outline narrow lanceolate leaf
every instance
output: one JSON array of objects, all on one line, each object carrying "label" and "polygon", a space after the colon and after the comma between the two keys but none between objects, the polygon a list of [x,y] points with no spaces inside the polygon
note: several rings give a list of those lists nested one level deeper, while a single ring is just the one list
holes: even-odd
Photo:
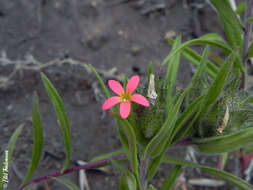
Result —
[{"label": "narrow lanceolate leaf", "polygon": [[245,2],[240,2],[237,7],[235,12],[237,12],[235,13],[239,15],[246,10],[247,3],[244,1]]},{"label": "narrow lanceolate leaf", "polygon": [[21,125],[15,130],[11,137],[9,141],[8,146],[6,150],[4,150],[2,158],[0,164],[0,190],[2,190],[3,189],[4,181],[2,180],[4,176],[5,175],[7,174],[8,176],[8,167],[9,169],[11,164],[12,158],[12,157],[16,143],[20,134],[21,134],[23,127],[23,125]]},{"label": "narrow lanceolate leaf", "polygon": [[[180,52],[178,52],[169,62],[167,71],[165,79],[165,88],[167,88],[166,97],[166,114],[168,114],[170,109],[173,104],[172,103],[172,92],[174,85],[176,81],[178,69],[180,61]],[[181,37],[177,37],[172,47],[172,52],[180,46],[181,42]]]},{"label": "narrow lanceolate leaf", "polygon": [[168,176],[163,184],[161,188],[161,190],[169,190],[173,189],[173,187],[179,175],[180,175],[182,166],[180,165],[176,165],[170,172]]},{"label": "narrow lanceolate leaf", "polygon": [[163,160],[164,163],[168,163],[178,165],[191,167],[195,168],[199,168],[205,171],[222,179],[233,185],[238,188],[244,190],[252,190],[253,188],[253,186],[248,183],[240,178],[233,175],[229,173],[216,169],[202,165],[193,163],[176,158],[168,156],[165,156]]},{"label": "narrow lanceolate leaf", "polygon": [[[168,65],[168,67],[165,79],[166,82],[170,82],[174,83],[172,84],[173,86],[176,81],[177,73],[180,60],[180,54],[176,54],[173,58],[174,59],[171,59]],[[178,48],[180,46],[181,42],[181,37],[177,37],[173,44],[171,52],[172,52]]]},{"label": "narrow lanceolate leaf", "polygon": [[112,158],[111,162],[113,167],[114,166],[116,168],[121,175],[122,176],[120,182],[120,189],[125,190],[136,190],[137,186],[136,180],[133,174],[126,168],[122,165],[120,164],[118,160],[113,160]]},{"label": "narrow lanceolate leaf", "polygon": [[127,82],[128,80],[127,76],[123,74],[121,77],[121,79],[123,82],[123,88],[126,89]]},{"label": "narrow lanceolate leaf", "polygon": [[150,180],[152,179],[157,172],[159,168],[164,156],[166,151],[163,151],[160,155],[149,161],[148,166],[147,175],[147,179]]},{"label": "narrow lanceolate leaf", "polygon": [[221,169],[223,170],[224,169],[227,162],[229,153],[226,152],[220,155],[221,157]]},{"label": "narrow lanceolate leaf", "polygon": [[192,83],[196,82],[196,80],[198,80],[203,74],[206,71],[208,59],[209,48],[210,50],[209,46],[205,46],[207,47],[204,49],[202,57],[200,61],[200,65],[198,67],[196,72],[193,76],[191,82]]},{"label": "narrow lanceolate leaf", "polygon": [[71,135],[69,123],[66,112],[64,107],[63,102],[60,96],[55,88],[48,78],[42,73],[41,78],[42,76],[43,83],[50,99],[52,103],[56,113],[59,123],[61,130],[63,136],[66,153],[66,158],[64,164],[63,171],[67,169],[69,165],[70,161],[71,151]]},{"label": "narrow lanceolate leaf", "polygon": [[66,178],[62,177],[57,177],[59,178],[52,178],[54,179],[60,183],[64,185],[70,190],[80,190],[80,188],[75,184]]},{"label": "narrow lanceolate leaf", "polygon": [[[182,52],[184,57],[190,61],[196,66],[199,66],[200,62],[200,61],[202,58],[196,51],[188,47],[185,47],[183,51]],[[213,72],[214,72],[214,74],[218,72],[219,68],[215,65],[208,61],[207,64],[208,69]],[[169,38],[168,42],[171,46],[176,41],[171,39],[170,39]]]},{"label": "narrow lanceolate leaf", "polygon": [[[199,66],[200,62],[202,58],[198,53],[191,49],[187,47],[183,50],[182,55],[193,64],[196,66]],[[219,68],[210,61],[207,61],[207,65],[206,72],[212,79],[215,78],[217,73],[218,73],[219,69]]]},{"label": "narrow lanceolate leaf", "polygon": [[233,54],[229,56],[224,64],[222,65],[220,70],[212,84],[209,89],[203,103],[203,107],[201,113],[203,115],[205,114],[211,104],[217,99],[224,87],[227,81],[227,79],[232,70],[234,59],[235,61],[235,53],[231,53]]},{"label": "narrow lanceolate leaf", "polygon": [[253,44],[252,41],[248,49],[248,56],[247,54],[248,58],[249,58],[253,57]]},{"label": "narrow lanceolate leaf", "polygon": [[127,176],[126,175],[122,175],[120,179],[120,181],[119,190],[129,190],[129,188],[127,180]]},{"label": "narrow lanceolate leaf", "polygon": [[123,126],[124,124],[123,125],[121,121],[120,123],[120,119],[116,119],[117,126],[118,132],[120,139],[121,144],[124,151],[127,156],[128,159],[130,159],[130,152],[129,147],[128,138],[125,133],[123,128],[125,127]]},{"label": "narrow lanceolate leaf", "polygon": [[[192,124],[196,121],[193,121],[193,117],[194,118],[196,119],[195,115],[199,114],[199,111],[200,105],[202,102],[203,96],[197,98],[194,102],[189,105],[186,110],[182,113],[177,121],[175,128],[171,135],[172,136],[171,138],[173,139],[178,131],[180,130],[180,134],[177,134],[176,140],[180,140],[177,138],[185,137],[186,134],[190,131],[191,131],[191,126],[193,126],[194,125],[189,125],[191,122]],[[197,70],[192,78],[191,82],[190,82],[189,86],[194,85],[195,82],[203,79],[201,78],[206,70],[207,66],[209,47],[207,46],[204,50],[202,58],[198,67]],[[185,126],[187,125],[188,127]]]},{"label": "narrow lanceolate leaf", "polygon": [[135,190],[137,189],[137,185],[135,179],[135,177],[129,172],[127,173],[126,173],[121,176],[120,183],[120,190]]},{"label": "narrow lanceolate leaf", "polygon": [[101,160],[110,158],[117,155],[122,154],[124,153],[123,149],[119,149],[121,150],[114,151],[109,153],[94,157],[91,161],[90,159],[90,162],[95,162]]},{"label": "narrow lanceolate leaf", "polygon": [[32,113],[33,127],[33,146],[32,159],[29,168],[23,181],[22,185],[26,183],[31,177],[33,173],[37,167],[41,156],[43,145],[43,131],[40,113],[39,109],[39,105],[38,98],[36,95],[33,100],[33,109]]},{"label": "narrow lanceolate leaf", "polygon": [[224,26],[225,33],[231,47],[234,49],[241,46],[242,42],[242,38],[243,34],[242,29],[242,25],[235,12],[231,7],[229,0],[221,0],[223,1],[217,0],[210,0],[210,1],[216,9],[221,20]]},{"label": "narrow lanceolate leaf", "polygon": [[198,115],[199,110],[203,101],[204,96],[202,96],[198,98],[188,106],[186,110],[181,114],[177,120],[176,124],[175,129],[172,134],[173,142],[174,143],[178,141],[182,138],[186,137],[186,136],[191,129],[191,127],[194,125],[188,125],[192,122],[193,124],[197,118],[195,115]]},{"label": "narrow lanceolate leaf", "polygon": [[196,144],[200,151],[205,153],[214,154],[218,154],[226,152],[229,152],[238,149],[242,147],[245,147],[253,145],[252,138],[253,140],[253,128],[246,128],[248,129],[243,129],[228,135],[222,135],[214,137],[208,138],[194,139],[192,143]]},{"label": "narrow lanceolate leaf", "polygon": [[191,45],[205,44],[205,45],[207,44],[220,48],[226,53],[230,53],[231,51],[231,49],[227,46],[222,38],[217,34],[207,34],[199,38],[188,41],[184,43],[179,47],[173,51],[166,57],[162,63],[162,65],[166,64],[170,60],[179,52],[186,48],[187,47]]},{"label": "narrow lanceolate leaf", "polygon": [[215,62],[213,63],[220,66],[223,65],[224,61],[220,56],[215,53],[211,51],[210,50],[209,56],[211,61]]},{"label": "narrow lanceolate leaf", "polygon": [[[179,121],[179,123],[174,123],[174,121],[171,121],[172,124],[169,131],[167,139],[164,141],[166,141],[165,146],[160,154],[156,159],[155,157],[153,164],[152,161],[149,169],[151,170],[148,173],[149,176],[152,177],[158,169],[159,165],[160,165],[163,158],[167,150],[175,141],[175,139],[174,139],[176,134],[179,129],[180,124],[182,124],[186,121],[183,119],[186,119],[186,115],[184,115],[184,117],[180,119],[177,119],[175,122]],[[191,114],[193,114],[188,124],[189,125],[184,128],[187,130],[183,130],[181,134],[182,135],[184,135],[181,137],[185,137],[189,132],[193,131],[192,128],[192,127],[194,123],[197,119],[199,115],[199,111],[195,111],[197,112]],[[194,107],[196,104],[196,107],[198,103],[194,102],[196,103],[194,104],[191,104],[192,111],[194,112],[195,108]],[[190,84],[187,89],[185,89],[184,93],[187,93],[191,88],[191,84]],[[190,114],[190,110],[186,110],[186,113]],[[203,97],[198,97],[199,102],[202,98]],[[175,112],[174,109],[173,112]],[[179,99],[180,101],[180,98]]]},{"label": "narrow lanceolate leaf", "polygon": [[153,74],[153,70],[152,61],[150,61],[148,65],[148,72],[147,70],[148,76],[148,83],[150,80],[150,75]]},{"label": "narrow lanceolate leaf", "polygon": [[117,119],[120,124],[123,128],[124,134],[126,135],[128,142],[128,148],[129,152],[128,152],[131,165],[133,173],[137,176],[139,175],[138,167],[139,169],[137,154],[137,144],[136,137],[134,132],[133,127],[128,121],[124,119],[119,118]]},{"label": "narrow lanceolate leaf", "polygon": [[251,17],[246,20],[249,22],[253,22],[253,17]]},{"label": "narrow lanceolate leaf", "polygon": [[187,91],[187,88],[180,96],[176,103],[173,107],[168,116],[165,122],[159,131],[152,139],[147,146],[144,152],[144,157],[148,158],[146,157],[149,155],[153,157],[155,157],[162,153],[164,150],[166,144],[169,139],[168,138],[171,132],[173,131],[174,127],[177,117],[177,115],[182,104],[184,98]]}]

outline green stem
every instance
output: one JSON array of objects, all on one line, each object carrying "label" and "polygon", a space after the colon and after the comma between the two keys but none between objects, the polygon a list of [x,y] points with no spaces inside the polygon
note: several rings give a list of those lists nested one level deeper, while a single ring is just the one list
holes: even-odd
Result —
[{"label": "green stem", "polygon": [[140,179],[141,185],[143,190],[145,190],[147,185],[146,177],[147,171],[147,162],[149,162],[145,159],[143,160],[141,160],[140,163]]},{"label": "green stem", "polygon": [[241,88],[244,89],[246,80],[245,82],[246,75],[245,77],[247,70],[247,59],[249,42],[252,31],[252,23],[250,22],[248,22],[248,18],[252,17],[253,13],[253,1],[251,0],[250,0],[249,4],[248,4],[246,13],[245,18],[245,28],[243,41],[242,54],[242,58],[243,64],[245,68],[245,72],[242,73],[242,75]]}]

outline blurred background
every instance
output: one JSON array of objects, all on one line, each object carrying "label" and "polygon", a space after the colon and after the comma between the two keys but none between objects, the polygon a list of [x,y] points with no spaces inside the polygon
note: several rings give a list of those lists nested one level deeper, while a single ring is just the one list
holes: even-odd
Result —
[{"label": "blurred background", "polygon": [[[209,32],[218,32],[222,34],[222,28],[214,10],[207,1],[203,0],[66,0],[0,0],[0,152],[3,152],[13,131],[20,125],[25,125],[15,150],[13,163],[9,170],[9,189],[17,189],[27,170],[32,152],[32,124],[31,120],[32,100],[35,91],[39,94],[40,107],[44,128],[44,153],[34,177],[42,176],[51,172],[60,171],[64,160],[64,150],[63,141],[54,111],[40,79],[40,72],[44,72],[54,84],[64,101],[71,127],[73,143],[72,163],[70,167],[74,167],[77,160],[88,161],[95,156],[121,148],[113,119],[108,113],[102,111],[101,106],[105,98],[95,77],[87,68],[86,64],[92,64],[102,76],[105,81],[109,79],[120,79],[122,73],[129,77],[135,74],[140,75],[144,83],[148,63],[152,61],[158,76],[164,72],[159,63],[169,54],[170,47],[166,39],[181,35],[184,41],[198,37]],[[186,168],[176,189],[188,190],[207,189],[231,189],[231,187],[219,180],[212,182],[211,188],[206,184],[200,186],[193,183],[204,177],[211,179],[212,177],[197,170]],[[109,190],[118,189],[119,175],[111,167],[105,172],[86,171],[90,190]],[[208,157],[195,153],[193,149],[178,148],[173,150],[169,153],[203,164],[216,165],[217,157]],[[193,69],[187,61],[183,60],[179,71],[178,85],[183,86],[190,80]],[[35,184],[32,189],[40,190],[45,189],[58,190],[66,188],[53,180],[48,180],[47,183]],[[156,187],[160,185],[169,172],[170,167],[166,166],[160,170],[158,175],[152,182]],[[78,172],[67,177],[78,185]],[[233,159],[226,170],[235,172]]]}]

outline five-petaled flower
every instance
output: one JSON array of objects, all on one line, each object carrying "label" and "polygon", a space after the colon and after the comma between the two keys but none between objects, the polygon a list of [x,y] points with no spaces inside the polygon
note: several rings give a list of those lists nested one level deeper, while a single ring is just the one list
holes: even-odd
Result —
[{"label": "five-petaled flower", "polygon": [[114,80],[110,80],[108,81],[108,85],[112,91],[118,95],[119,96],[113,96],[107,99],[104,103],[102,107],[103,110],[106,110],[110,108],[119,103],[120,103],[120,113],[121,117],[125,119],[126,118],[129,116],[131,109],[131,102],[134,102],[144,106],[147,107],[150,105],[147,99],[143,96],[139,94],[133,94],[139,83],[139,76],[135,75],[136,76],[131,77],[128,82],[126,86],[126,90],[124,90],[122,86],[119,82]]}]

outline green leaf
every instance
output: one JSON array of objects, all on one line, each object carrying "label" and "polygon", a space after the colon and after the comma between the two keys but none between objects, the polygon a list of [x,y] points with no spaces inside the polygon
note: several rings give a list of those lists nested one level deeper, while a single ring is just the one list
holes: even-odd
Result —
[{"label": "green leaf", "polygon": [[90,162],[94,162],[105,159],[108,159],[112,157],[117,155],[122,154],[124,153],[123,149],[122,149],[115,151],[105,154],[97,156],[90,160]]},{"label": "green leaf", "polygon": [[165,153],[164,152],[166,151],[163,151],[160,155],[149,161],[151,162],[148,163],[147,178],[149,180],[151,180],[156,173],[159,168],[160,165],[163,159]]},{"label": "green leaf", "polygon": [[134,132],[133,126],[129,123],[127,119],[123,119],[120,117],[116,117],[116,120],[118,124],[118,130],[120,135],[120,139],[123,146],[123,148],[130,162],[132,171],[134,175],[135,179],[135,181],[137,184],[138,188],[142,187],[139,179],[139,165],[138,156],[137,143],[136,136]]},{"label": "green leaf", "polygon": [[223,60],[225,59],[223,59],[218,55],[215,53],[211,51],[209,54],[210,60],[215,64],[219,66],[223,65],[225,61]]},{"label": "green leaf", "polygon": [[172,110],[170,112],[165,122],[157,134],[154,136],[145,149],[144,154],[144,158],[147,158],[148,155],[150,155],[153,157],[155,157],[159,155],[164,149],[167,142],[168,141],[172,140],[168,137],[172,134],[169,133],[173,132],[175,123],[176,123],[177,115],[184,99],[185,95],[188,90],[187,89],[181,94]]},{"label": "green leaf", "polygon": [[253,186],[249,184],[245,181],[240,178],[233,175],[229,173],[216,169],[210,167],[197,164],[182,160],[181,159],[168,156],[166,156],[163,161],[164,163],[168,163],[177,165],[186,166],[190,167],[199,168],[209,173],[218,177],[239,188],[239,189],[248,190],[252,190],[253,188]]},{"label": "green leaf", "polygon": [[192,130],[193,124],[196,120],[199,114],[199,110],[203,101],[204,96],[200,96],[186,108],[186,110],[181,114],[177,120],[175,129],[172,136],[173,139],[173,143],[178,141],[183,138],[187,136],[188,132]]},{"label": "green leaf", "polygon": [[125,174],[129,172],[130,172],[126,167],[119,163],[121,162],[118,160],[111,159],[111,163],[114,168],[121,174]]},{"label": "green leaf", "polygon": [[[203,95],[199,97],[198,97],[195,101],[188,106],[188,103],[186,109],[179,117],[176,123],[175,129],[174,130],[171,135],[174,142],[180,140],[181,138],[185,138],[186,134],[187,136],[189,132],[192,131],[192,127],[197,117],[195,116],[199,114],[199,109],[203,99]],[[200,64],[197,70],[192,78],[191,82],[190,82],[189,86],[194,85],[197,81],[201,80],[201,75],[202,77],[206,69],[208,58],[209,47],[207,46],[204,50],[202,58],[200,62]],[[186,102],[187,101],[188,95],[186,98]],[[179,134],[175,134],[178,132],[179,130]],[[177,136],[176,139],[175,138],[174,140],[175,136]],[[196,89],[192,89],[190,90],[195,90]],[[188,92],[190,93],[192,91]]]},{"label": "green leaf", "polygon": [[120,189],[125,190],[136,190],[137,188],[136,180],[133,174],[126,168],[120,164],[118,160],[113,160],[112,158],[111,162],[114,167],[119,171],[122,176],[120,182]]},{"label": "green leaf", "polygon": [[23,125],[22,125],[18,127],[14,132],[9,141],[7,151],[8,149],[8,159],[9,165],[12,159],[12,157],[16,143],[20,134],[21,134],[23,127]]},{"label": "green leaf", "polygon": [[[168,67],[165,79],[165,88],[167,88],[166,99],[166,114],[168,114],[170,109],[172,105],[172,93],[174,85],[176,81],[178,69],[180,61],[180,53],[179,51],[169,62]],[[181,42],[181,37],[177,37],[172,47],[172,52],[180,46]]]},{"label": "green leaf", "polygon": [[253,57],[253,43],[252,41],[248,49],[248,53],[247,57],[249,58]]},{"label": "green leaf", "polygon": [[225,63],[222,65],[220,70],[212,84],[209,89],[205,98],[201,111],[201,116],[204,115],[210,106],[210,105],[214,103],[222,91],[226,83],[228,77],[232,70],[234,59],[235,61],[235,53],[232,53],[227,59]]},{"label": "green leaf", "polygon": [[124,151],[128,158],[129,160],[130,158],[130,153],[128,139],[125,133],[123,128],[125,127],[122,125],[125,125],[121,123],[123,122],[119,122],[121,121],[117,119],[116,121],[117,125],[118,132],[120,139],[120,141],[122,145]]},{"label": "green leaf", "polygon": [[161,188],[161,190],[171,190],[173,187],[176,181],[176,180],[180,174],[181,172],[182,166],[180,165],[176,165],[172,170],[166,179]]},{"label": "green leaf", "polygon": [[151,183],[148,188],[148,190],[157,190]]},{"label": "green leaf", "polygon": [[52,178],[54,179],[60,183],[64,185],[70,190],[80,190],[80,188],[75,184],[66,178],[62,177],[57,177],[59,178]]},{"label": "green leaf", "polygon": [[241,46],[242,44],[242,36],[243,34],[242,29],[242,25],[236,14],[233,10],[230,5],[230,2],[227,0],[221,0],[223,1],[217,0],[210,0],[210,1],[216,9],[221,20],[224,26],[225,33],[231,47],[234,49]]},{"label": "green leaf", "polygon": [[[148,168],[148,179],[150,179],[154,176],[157,171],[166,152],[166,151],[171,145],[172,144],[185,137],[189,135],[190,137],[189,133],[193,131],[193,125],[194,123],[197,119],[199,115],[200,111],[198,109],[202,102],[203,98],[203,97],[204,96],[200,97],[193,102],[177,120],[177,122],[175,125],[174,130],[173,127],[170,133],[169,133],[165,148],[163,150],[161,154],[150,162]],[[182,128],[177,134],[177,132],[182,124]],[[186,121],[187,125],[185,126],[183,125]],[[188,119],[189,119],[189,123],[188,121],[187,123]],[[196,109],[196,113],[195,111]]]},{"label": "green leaf", "polygon": [[[182,52],[182,55],[193,64],[198,67],[200,63],[201,57],[197,52],[188,47],[185,47]],[[207,67],[206,71],[208,75],[212,78],[215,78],[217,71],[218,73],[219,68],[215,65],[209,61],[207,63]],[[170,39],[169,38],[168,42],[171,46],[174,42],[174,40]]]},{"label": "green leaf", "polygon": [[43,147],[43,130],[40,113],[39,108],[39,103],[38,98],[36,95],[33,100],[33,109],[32,113],[33,127],[33,148],[32,157],[29,168],[23,181],[22,185],[24,185],[31,177],[38,165],[41,155]]},{"label": "green leaf", "polygon": [[41,75],[43,82],[44,85],[48,95],[52,103],[56,113],[58,119],[61,130],[63,136],[66,153],[66,158],[64,164],[63,171],[67,169],[69,165],[70,161],[71,151],[71,135],[69,123],[66,112],[64,107],[63,102],[60,96],[55,88],[48,78],[47,78],[45,74],[42,73]]},{"label": "green leaf", "polygon": [[137,188],[135,179],[133,175],[129,172],[129,173],[122,175],[120,181],[120,190],[136,190]]},{"label": "green leaf", "polygon": [[129,188],[129,190],[136,190],[137,188],[136,180],[134,176],[131,172],[130,172],[126,174],[126,181]]},{"label": "green leaf", "polygon": [[208,56],[209,50],[210,49],[209,46],[206,46],[206,47],[203,52],[202,59],[201,57],[200,63],[195,74],[193,76],[191,82],[192,83],[196,82],[196,80],[198,80],[206,70],[208,60]]},{"label": "green leaf", "polygon": [[227,162],[228,157],[228,153],[227,152],[220,155],[222,160],[221,167],[222,171],[223,170]]},{"label": "green leaf", "polygon": [[246,128],[248,129],[243,129],[238,131],[231,134],[216,136],[217,137],[203,138],[197,138],[193,139],[193,143],[197,145],[198,149],[202,152],[210,154],[218,154],[226,152],[228,152],[244,147],[248,146],[253,145],[252,138],[253,140],[253,128]]},{"label": "green leaf", "polygon": [[[173,58],[174,59],[171,59],[168,65],[168,67],[165,79],[166,83],[172,82],[172,87],[176,81],[177,76],[178,68],[180,61],[180,52],[176,54]],[[171,52],[175,51],[175,49],[176,49],[180,46],[181,42],[181,37],[179,37],[181,36],[177,37],[173,44]]]},{"label": "green leaf", "polygon": [[148,74],[148,84],[150,80],[150,75],[153,74],[153,70],[152,61],[150,61],[148,65],[148,72],[147,70]]},{"label": "green leaf", "polygon": [[107,87],[104,83],[102,79],[95,69],[92,65],[88,64],[88,66],[95,75],[101,86],[104,92],[104,93],[108,99],[110,96],[111,96],[109,91]]},{"label": "green leaf", "polygon": [[241,105],[246,104],[244,103],[248,103],[253,104],[253,94],[249,95],[246,99],[242,101]]},{"label": "green leaf", "polygon": [[249,17],[248,20],[248,22],[253,22],[253,17]]},{"label": "green leaf", "polygon": [[[4,173],[4,167],[8,166],[9,169],[11,164],[12,158],[12,157],[16,143],[22,131],[23,127],[23,125],[21,125],[15,130],[10,139],[8,145],[7,149],[4,151],[2,159],[0,163],[0,190],[2,190],[4,185],[3,183],[4,181],[2,180],[3,178]],[[8,172],[9,171],[5,171],[7,174]],[[5,162],[7,161],[8,163]]]},{"label": "green leaf", "polygon": [[129,148],[129,159],[131,164],[132,170],[136,176],[136,177],[139,176],[139,172],[138,167],[139,169],[139,164],[137,156],[138,155],[137,148],[137,143],[135,134],[133,128],[133,126],[125,119],[117,118],[119,119],[117,119],[120,124],[120,126],[123,126],[123,130],[125,135],[126,135],[128,142]]},{"label": "green leaf", "polygon": [[[187,47],[183,50],[182,55],[193,64],[198,67],[202,58],[198,53],[191,49]],[[206,70],[207,74],[212,78],[215,78],[216,77],[216,73],[218,73],[219,69],[218,67],[211,62],[209,61],[207,61],[207,66]]]},{"label": "green leaf", "polygon": [[127,83],[128,79],[124,73],[121,77],[121,79],[123,82],[123,87],[125,90]]},{"label": "green leaf", "polygon": [[127,176],[123,175],[122,175],[120,179],[120,184],[119,189],[122,190],[129,190],[128,184],[127,181]]},{"label": "green leaf", "polygon": [[245,2],[241,2],[238,4],[235,12],[239,15],[240,14],[246,10],[246,5],[248,4],[244,1]]},{"label": "green leaf", "polygon": [[207,34],[199,38],[188,41],[187,41],[184,43],[179,47],[173,51],[166,57],[162,63],[162,65],[166,64],[171,59],[179,52],[183,50],[187,47],[191,45],[203,44],[207,45],[206,44],[212,45],[216,47],[221,48],[224,52],[228,53],[232,51],[231,50],[227,45],[226,46],[224,41],[218,34],[210,33],[211,34]]}]

